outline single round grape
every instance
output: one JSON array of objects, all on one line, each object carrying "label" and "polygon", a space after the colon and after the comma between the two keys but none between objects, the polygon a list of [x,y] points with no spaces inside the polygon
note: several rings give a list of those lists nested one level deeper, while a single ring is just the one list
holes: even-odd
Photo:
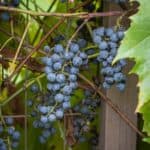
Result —
[{"label": "single round grape", "polygon": [[111,28],[107,28],[109,29],[105,29],[107,30],[105,31],[107,36],[111,37],[110,36],[114,33],[114,30]]},{"label": "single round grape", "polygon": [[56,102],[62,102],[64,98],[64,95],[60,93],[56,94],[54,98]]},{"label": "single round grape", "polygon": [[55,115],[56,113],[56,117],[59,119],[62,119],[64,115],[64,114],[63,110],[59,109],[60,110],[56,110]]},{"label": "single round grape", "polygon": [[62,64],[60,62],[56,62],[56,64],[55,62],[53,66],[54,70],[56,70],[57,71],[61,69],[62,68]]},{"label": "single round grape", "polygon": [[63,109],[65,110],[70,108],[71,106],[70,102],[63,102]]},{"label": "single round grape", "polygon": [[2,12],[0,16],[0,18],[4,21],[9,21],[10,19],[10,14],[7,12]]},{"label": "single round grape", "polygon": [[117,84],[116,85],[117,89],[120,91],[124,91],[125,87],[125,83],[119,83]]},{"label": "single round grape", "polygon": [[13,140],[19,140],[20,138],[20,132],[16,131],[14,131],[12,137]]},{"label": "single round grape", "polygon": [[56,116],[54,114],[50,114],[48,117],[48,119],[50,122],[54,122],[56,120]]},{"label": "single round grape", "polygon": [[59,61],[61,59],[59,55],[58,54],[53,54],[51,57],[53,63],[54,61],[54,63]]},{"label": "single round grape", "polygon": [[56,77],[55,73],[49,73],[47,76],[47,78],[49,81],[54,82],[56,79]]},{"label": "single round grape", "polygon": [[46,143],[46,139],[42,136],[39,136],[39,140],[41,144],[42,144]]},{"label": "single round grape", "polygon": [[78,41],[77,42],[80,48],[83,48],[87,46],[87,41],[84,39],[78,39]]},{"label": "single round grape", "polygon": [[70,69],[70,73],[73,74],[78,74],[79,73],[79,69],[76,67],[71,67]]},{"label": "single round grape", "polygon": [[100,50],[104,50],[108,48],[108,46],[107,42],[103,41],[102,40],[99,44],[99,46]]},{"label": "single round grape", "polygon": [[31,92],[35,93],[39,92],[39,88],[37,84],[32,84],[31,87]]},{"label": "single round grape", "polygon": [[13,148],[17,148],[19,146],[19,142],[13,141],[11,144],[12,149]]},{"label": "single round grape", "polygon": [[122,82],[120,81],[124,80],[124,76],[123,73],[118,72],[120,73],[116,73],[115,72],[114,77],[115,82]]},{"label": "single round grape", "polygon": [[106,89],[110,89],[111,85],[106,82],[103,82],[103,88]]},{"label": "single round grape", "polygon": [[78,67],[82,65],[82,59],[80,57],[76,56],[73,58],[73,62],[72,62],[75,67]]},{"label": "single round grape", "polygon": [[69,76],[69,80],[72,82],[76,81],[77,80],[77,76],[73,74],[70,74]]},{"label": "single round grape", "polygon": [[45,116],[41,116],[40,121],[43,123],[47,123],[48,122],[48,118]]},{"label": "single round grape", "polygon": [[46,114],[48,112],[48,108],[45,106],[42,106],[38,107],[39,111],[43,114]]},{"label": "single round grape", "polygon": [[60,44],[58,44],[54,46],[54,52],[56,53],[60,53],[64,51],[63,46]]},{"label": "single round grape", "polygon": [[67,60],[71,60],[74,56],[74,53],[70,52],[65,52],[64,54],[64,58]]},{"label": "single round grape", "polygon": [[67,85],[63,87],[62,91],[64,95],[70,95],[72,92],[72,88],[69,86]]},{"label": "single round grape", "polygon": [[56,81],[60,83],[65,82],[66,78],[64,74],[57,74],[56,79]]},{"label": "single round grape", "polygon": [[51,136],[51,134],[50,130],[46,129],[44,131],[43,129],[42,136],[46,139]]},{"label": "single round grape", "polygon": [[51,49],[47,44],[45,47],[44,45],[44,51],[47,53],[49,53]]},{"label": "single round grape", "polygon": [[9,117],[5,118],[5,123],[8,125],[12,125],[14,123],[14,119],[12,117]]},{"label": "single round grape", "polygon": [[9,127],[8,126],[7,131],[9,135],[13,135],[13,134],[15,130],[13,127]]},{"label": "single round grape", "polygon": [[77,53],[79,50],[79,45],[75,43],[71,43],[70,46],[70,51],[74,53]]},{"label": "single round grape", "polygon": [[99,44],[100,44],[101,40],[102,40],[100,36],[95,35],[94,37],[93,35],[93,39],[94,43]]}]

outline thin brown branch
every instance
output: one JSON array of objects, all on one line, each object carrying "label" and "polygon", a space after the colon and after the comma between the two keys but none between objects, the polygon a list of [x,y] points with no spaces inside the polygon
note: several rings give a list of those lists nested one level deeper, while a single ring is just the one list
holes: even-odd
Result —
[{"label": "thin brown branch", "polygon": [[22,13],[27,14],[33,16],[48,16],[61,17],[74,18],[72,17],[79,18],[84,18],[82,19],[89,18],[99,17],[106,16],[116,16],[121,15],[124,13],[120,11],[107,12],[93,13],[84,12],[70,13],[63,13],[55,12],[57,13],[53,12],[38,12],[29,10],[25,10],[11,7],[0,6],[0,10],[5,11],[11,12]]},{"label": "thin brown branch", "polygon": [[128,124],[132,129],[142,137],[144,137],[142,138],[147,137],[140,131],[139,130],[133,122],[129,119],[127,115],[122,112],[118,107],[118,106],[115,105],[107,96],[103,94],[99,88],[86,78],[82,75],[81,74],[77,75],[83,80],[90,85],[92,89],[96,91],[96,93],[100,95],[103,101],[107,103],[112,109],[114,111]]}]

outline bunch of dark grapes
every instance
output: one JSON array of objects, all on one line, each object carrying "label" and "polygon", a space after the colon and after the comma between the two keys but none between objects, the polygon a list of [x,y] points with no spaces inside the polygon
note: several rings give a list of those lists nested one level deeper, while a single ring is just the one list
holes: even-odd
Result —
[{"label": "bunch of dark grapes", "polygon": [[[98,133],[99,132],[95,131],[95,126],[93,129],[91,125],[94,122],[96,114],[97,114],[99,106],[100,106],[100,101],[99,97],[96,96],[91,92],[87,90],[85,92],[85,98],[78,104],[73,108],[73,112],[76,114],[73,119],[74,133],[74,135],[76,139],[79,143],[82,142],[87,141],[91,142],[92,147],[93,146],[96,146],[98,142],[96,142],[95,136],[97,139],[98,137]],[[93,135],[88,138],[88,135],[89,133]],[[98,139],[96,140],[98,141]]]},{"label": "bunch of dark grapes", "polygon": [[[32,107],[32,110],[34,107],[34,111],[32,111],[30,115],[35,116],[35,121],[33,122],[33,126],[37,128],[41,128],[47,131],[47,128],[50,133],[46,136],[50,137],[48,136],[52,135],[51,132],[54,133],[53,123],[57,120],[61,120],[64,116],[64,112],[71,108],[71,106],[70,99],[72,95],[74,90],[78,87],[77,79],[77,75],[79,72],[80,67],[87,64],[87,55],[83,52],[80,51],[80,47],[82,46],[76,43],[71,43],[69,48],[67,51],[61,44],[57,44],[52,48],[48,47],[50,46],[45,46],[44,49],[48,56],[42,57],[42,61],[45,65],[44,70],[43,70],[46,75],[47,81],[47,91],[45,94],[41,94],[37,85],[32,85],[31,87],[31,91],[36,94],[35,95],[39,94],[41,96],[39,101],[34,104],[33,105],[33,100],[28,100],[28,106]],[[43,134],[41,137],[40,135],[40,142],[43,143],[47,140]],[[47,133],[46,131],[42,134]]]},{"label": "bunch of dark grapes", "polygon": [[31,92],[33,93],[34,97],[30,99],[27,100],[27,105],[29,109],[31,117],[33,117],[34,121],[33,122],[33,127],[39,129],[41,129],[41,133],[38,138],[41,144],[47,143],[46,142],[50,136],[51,137],[56,131],[57,130],[53,127],[53,123],[56,119],[57,118],[53,115],[50,116],[46,118],[47,112],[52,110],[53,108],[52,104],[53,105],[54,105],[53,96],[52,98],[49,92],[47,92],[45,93],[41,91],[40,90],[37,84],[33,84],[31,87]]},{"label": "bunch of dark grapes", "polygon": [[13,124],[14,124],[14,122],[13,118],[9,117],[6,118],[1,120],[0,125],[0,150],[16,149],[18,147],[20,138],[20,132],[16,130]]},{"label": "bunch of dark grapes", "polygon": [[43,49],[45,49],[45,51],[51,51],[51,55],[46,57],[43,57],[42,60],[45,65],[44,71],[46,74],[47,79],[48,81],[47,88],[51,94],[55,102],[55,104],[57,107],[51,114],[50,112],[50,116],[53,115],[57,117],[55,118],[61,119],[63,116],[64,110],[66,110],[70,108],[71,106],[70,102],[70,98],[73,93],[73,92],[78,86],[77,79],[77,75],[81,66],[87,64],[87,55],[83,52],[80,51],[80,46],[76,43],[71,43],[69,49],[67,50],[60,44],[55,45],[53,49],[49,49],[51,48],[47,46]]},{"label": "bunch of dark grapes", "polygon": [[124,74],[122,72],[123,67],[126,65],[126,61],[123,59],[117,62],[116,64],[112,65],[112,62],[117,53],[117,50],[120,44],[120,43],[124,36],[124,31],[122,30],[116,30],[112,28],[107,28],[101,27],[94,30],[93,31],[93,39],[94,43],[98,45],[99,49],[100,52],[98,57],[97,58],[98,61],[102,64],[101,73],[103,75],[104,79],[103,85],[104,89],[109,89],[114,83],[119,90],[122,91],[125,89],[125,84],[126,78]]},{"label": "bunch of dark grapes", "polygon": [[[1,0],[0,2],[0,6],[4,6],[13,7],[18,7],[20,2],[20,0],[13,0],[7,1],[9,0],[2,0],[4,1]],[[9,21],[10,19],[10,13],[6,11],[2,12],[0,14],[0,19],[2,19],[4,21]]]}]

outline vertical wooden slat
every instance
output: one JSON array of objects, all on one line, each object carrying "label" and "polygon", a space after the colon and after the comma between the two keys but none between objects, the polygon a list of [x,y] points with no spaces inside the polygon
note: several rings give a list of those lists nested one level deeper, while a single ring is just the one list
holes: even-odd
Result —
[{"label": "vertical wooden slat", "polygon": [[[107,104],[103,104],[102,107],[102,115],[101,113],[102,121],[100,137],[100,141],[99,150],[136,150],[136,133],[110,108]],[[137,117],[135,113],[134,112],[136,107],[137,101],[137,96],[138,90],[136,86],[137,82],[137,77],[134,75],[128,75],[127,80],[126,89],[124,92],[120,92],[114,87],[113,87],[106,93],[109,98],[119,107],[122,112],[126,114],[135,125],[137,124]],[[112,26],[116,24],[117,17],[111,17],[109,18],[104,19],[104,25],[108,26]],[[105,3],[105,11],[118,10],[122,10],[115,4]],[[125,70],[126,75],[132,67],[134,63],[129,62]]]}]

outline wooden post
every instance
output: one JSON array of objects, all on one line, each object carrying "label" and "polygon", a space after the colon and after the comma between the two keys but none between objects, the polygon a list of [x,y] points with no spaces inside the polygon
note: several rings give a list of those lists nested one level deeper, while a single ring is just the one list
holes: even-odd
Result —
[{"label": "wooden post", "polygon": [[[101,124],[100,141],[99,150],[136,150],[136,133],[117,115],[107,104],[103,103],[102,102]],[[137,123],[137,115],[134,113],[136,108],[137,100],[137,96],[138,90],[136,86],[137,82],[137,77],[134,75],[128,75],[127,78],[126,89],[124,92],[120,92],[115,88],[117,87],[112,87],[106,94],[113,102],[115,104],[119,107],[121,111],[127,115],[130,120],[136,125]],[[106,12],[107,11],[116,10],[122,10],[115,4],[109,4],[107,3],[104,7]],[[111,17],[108,19],[107,17],[104,21],[104,24],[108,26],[112,26],[116,24],[116,17]],[[132,63],[130,61],[125,69],[125,73],[127,74],[134,64]]]}]

